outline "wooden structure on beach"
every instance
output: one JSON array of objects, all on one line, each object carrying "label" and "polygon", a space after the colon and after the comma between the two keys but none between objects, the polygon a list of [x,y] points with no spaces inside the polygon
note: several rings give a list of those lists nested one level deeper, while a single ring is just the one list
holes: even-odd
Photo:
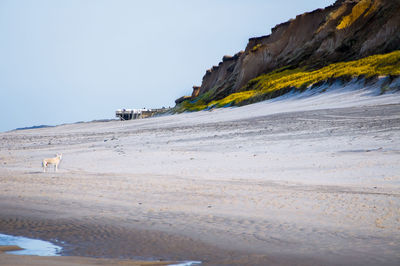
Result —
[{"label": "wooden structure on beach", "polygon": [[144,109],[146,108],[140,109],[118,109],[116,112],[116,117],[121,119],[121,121],[128,120],[138,119],[151,117],[157,113],[161,113],[165,112],[170,109],[168,108],[164,108],[160,109]]},{"label": "wooden structure on beach", "polygon": [[152,112],[153,113],[151,109],[118,109],[116,112],[116,117],[120,118],[121,121],[126,120],[138,119],[147,117],[152,116]]}]

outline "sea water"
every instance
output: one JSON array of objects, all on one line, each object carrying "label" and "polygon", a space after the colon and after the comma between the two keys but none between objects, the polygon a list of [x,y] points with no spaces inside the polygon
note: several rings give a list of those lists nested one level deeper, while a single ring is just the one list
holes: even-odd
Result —
[{"label": "sea water", "polygon": [[24,250],[5,252],[9,254],[24,255],[50,256],[60,256],[60,251],[61,253],[62,248],[51,243],[50,242],[37,239],[33,239],[24,237],[7,235],[3,234],[0,234],[0,245],[15,245],[20,247]]},{"label": "sea water", "polygon": [[168,266],[190,266],[201,265],[201,261],[184,261],[186,262],[181,262],[176,264],[172,264]]}]

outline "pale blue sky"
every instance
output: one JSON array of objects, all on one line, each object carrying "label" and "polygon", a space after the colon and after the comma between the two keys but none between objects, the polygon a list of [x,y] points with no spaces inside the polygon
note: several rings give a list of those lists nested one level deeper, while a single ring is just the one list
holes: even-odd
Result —
[{"label": "pale blue sky", "polygon": [[150,0],[144,1],[110,0],[0,0],[0,131],[41,124],[56,124],[112,118],[117,108],[155,108],[165,106],[174,106],[174,100],[183,95],[190,95],[192,85],[201,85],[201,80],[207,69],[219,63],[224,54],[232,55],[245,48],[248,38],[269,34],[272,27],[302,13],[330,5],[335,0],[197,0]]}]

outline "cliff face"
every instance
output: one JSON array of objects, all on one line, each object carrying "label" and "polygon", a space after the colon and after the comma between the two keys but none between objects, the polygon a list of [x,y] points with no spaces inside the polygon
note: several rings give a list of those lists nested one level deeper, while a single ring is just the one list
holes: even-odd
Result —
[{"label": "cliff face", "polygon": [[224,56],[221,62],[207,71],[203,78],[200,88],[195,87],[192,95],[192,99],[207,92],[212,94],[212,99],[216,100],[221,99],[232,93],[240,91],[250,80],[262,74],[267,73],[275,69],[289,66],[293,68],[304,66],[310,68],[322,67],[335,62],[354,60],[375,54],[385,53],[400,49],[400,0],[338,0],[332,5],[326,8],[299,15],[294,19],[276,26],[271,31],[271,35],[249,39],[246,49],[232,56]]}]

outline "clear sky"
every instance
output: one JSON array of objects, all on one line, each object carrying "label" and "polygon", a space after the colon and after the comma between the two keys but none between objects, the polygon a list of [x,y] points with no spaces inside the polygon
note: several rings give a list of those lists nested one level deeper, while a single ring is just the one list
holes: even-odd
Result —
[{"label": "clear sky", "polygon": [[114,118],[115,110],[121,108],[151,108],[174,106],[174,100],[183,95],[190,95],[194,84],[199,86],[207,68],[218,64],[224,55],[232,55],[245,48],[248,38],[269,34],[272,27],[305,12],[331,5],[335,0],[163,0],[148,0],[144,1],[124,0],[0,0],[0,131],[10,130],[14,128],[45,124],[51,125],[98,119]]}]

